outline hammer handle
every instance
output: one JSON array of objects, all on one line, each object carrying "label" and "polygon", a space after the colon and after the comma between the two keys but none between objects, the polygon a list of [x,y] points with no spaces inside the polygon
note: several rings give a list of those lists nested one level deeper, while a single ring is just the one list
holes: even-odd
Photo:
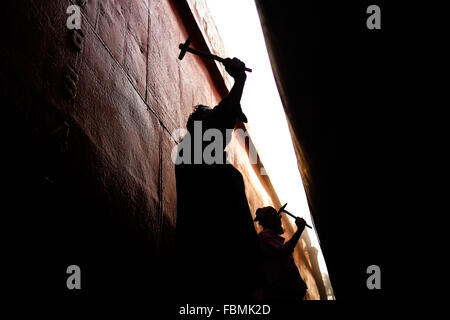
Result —
[{"label": "hammer handle", "polygon": [[[296,219],[298,218],[289,212],[285,210],[282,211],[284,212],[290,216],[295,219]],[[306,225],[307,227],[311,229],[313,228],[307,224]]]},{"label": "hammer handle", "polygon": [[[200,56],[207,58],[213,59],[222,63],[223,63],[225,59],[213,54],[207,53],[188,47],[186,50],[187,51]],[[249,68],[245,68],[245,71],[250,72],[252,72],[252,69]],[[180,48],[181,50],[181,47]]]}]

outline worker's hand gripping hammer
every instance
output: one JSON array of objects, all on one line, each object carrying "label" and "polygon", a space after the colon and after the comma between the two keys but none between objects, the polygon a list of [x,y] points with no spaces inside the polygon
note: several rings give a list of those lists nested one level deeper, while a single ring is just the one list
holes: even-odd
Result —
[{"label": "worker's hand gripping hammer", "polygon": [[[179,60],[182,60],[186,53],[187,52],[189,52],[197,55],[200,56],[208,58],[213,59],[222,63],[224,63],[226,59],[225,59],[213,54],[204,52],[194,49],[190,47],[189,46],[191,42],[191,36],[189,36],[185,43],[179,44],[180,53],[178,57]],[[252,69],[245,67],[245,71],[250,72],[252,72]]]},{"label": "worker's hand gripping hammer", "polygon": [[[287,205],[287,203],[285,204],[278,210],[278,214],[281,214],[283,212],[287,214],[295,219],[297,219],[299,218],[295,216],[286,210],[285,208]],[[306,227],[307,227],[311,229],[313,228],[309,225],[305,223]]]}]

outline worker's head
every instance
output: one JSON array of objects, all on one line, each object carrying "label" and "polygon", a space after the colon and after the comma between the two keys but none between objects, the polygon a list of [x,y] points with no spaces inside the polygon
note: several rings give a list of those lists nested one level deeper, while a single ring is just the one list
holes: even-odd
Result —
[{"label": "worker's head", "polygon": [[281,216],[273,207],[269,206],[267,207],[260,208],[256,210],[256,216],[254,220],[254,221],[258,221],[261,226],[265,229],[270,229],[274,231],[274,232],[278,234],[282,234],[285,232],[284,231],[281,220]]},{"label": "worker's head", "polygon": [[202,122],[208,118],[212,111],[212,108],[202,105],[197,105],[194,109],[194,110],[190,115],[187,122],[187,129],[192,135],[194,131],[194,122],[197,121],[202,121]]}]

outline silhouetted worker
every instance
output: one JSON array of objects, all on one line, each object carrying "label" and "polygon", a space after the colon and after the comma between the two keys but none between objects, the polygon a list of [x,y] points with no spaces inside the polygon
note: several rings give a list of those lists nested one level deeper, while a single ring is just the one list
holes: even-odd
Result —
[{"label": "silhouetted worker", "polygon": [[223,150],[231,140],[231,135],[226,136],[226,130],[234,128],[237,120],[247,121],[241,109],[240,102],[246,78],[244,63],[235,58],[226,60],[224,64],[227,72],[234,78],[235,82],[229,94],[214,108],[198,105],[187,121],[187,127],[191,143],[189,161],[186,161],[186,141],[188,134],[183,138],[178,151],[178,160],[184,159],[184,163],[177,163],[175,169],[177,184],[177,202],[178,206],[177,225],[177,244],[180,270],[179,291],[182,298],[220,300],[228,298],[249,298],[255,290],[256,282],[255,270],[257,266],[257,237],[245,193],[244,183],[241,173],[230,164],[226,163],[226,152],[220,155],[221,163],[207,164],[202,157],[200,163],[194,162],[195,152],[202,153],[206,145],[203,141],[201,148],[195,148],[196,141],[193,137],[196,125],[201,121],[202,131],[209,129],[218,129],[223,135]]},{"label": "silhouetted worker", "polygon": [[306,223],[304,219],[300,218],[295,219],[297,230],[289,241],[285,242],[284,238],[280,236],[284,231],[281,220],[281,215],[272,207],[263,207],[256,210],[256,217],[254,221],[258,221],[264,230],[258,234],[260,250],[260,264],[263,299],[274,300],[286,299],[293,300],[301,300],[305,296],[307,288],[294,261],[292,254],[297,243],[305,227]]}]

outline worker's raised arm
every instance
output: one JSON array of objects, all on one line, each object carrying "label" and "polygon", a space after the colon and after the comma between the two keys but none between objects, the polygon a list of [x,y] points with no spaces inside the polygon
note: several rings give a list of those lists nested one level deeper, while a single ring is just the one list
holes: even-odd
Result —
[{"label": "worker's raised arm", "polygon": [[231,58],[226,58],[223,63],[227,72],[233,77],[235,81],[233,86],[228,96],[228,98],[232,104],[239,104],[242,96],[243,90],[247,76],[245,70],[245,64],[237,58],[229,59]]},{"label": "worker's raised arm", "polygon": [[293,252],[296,245],[304,229],[306,224],[305,220],[301,218],[297,218],[295,222],[297,226],[297,230],[296,231],[293,235],[290,240],[283,244],[284,248],[283,249],[288,252]]},{"label": "worker's raised arm", "polygon": [[237,119],[247,123],[247,118],[242,112],[240,103],[246,79],[245,64],[237,58],[229,59],[231,58],[226,58],[223,62],[226,70],[234,79],[234,83],[232,88],[229,93],[214,109],[216,116],[221,119],[221,122],[225,122],[227,128],[233,128]]}]

